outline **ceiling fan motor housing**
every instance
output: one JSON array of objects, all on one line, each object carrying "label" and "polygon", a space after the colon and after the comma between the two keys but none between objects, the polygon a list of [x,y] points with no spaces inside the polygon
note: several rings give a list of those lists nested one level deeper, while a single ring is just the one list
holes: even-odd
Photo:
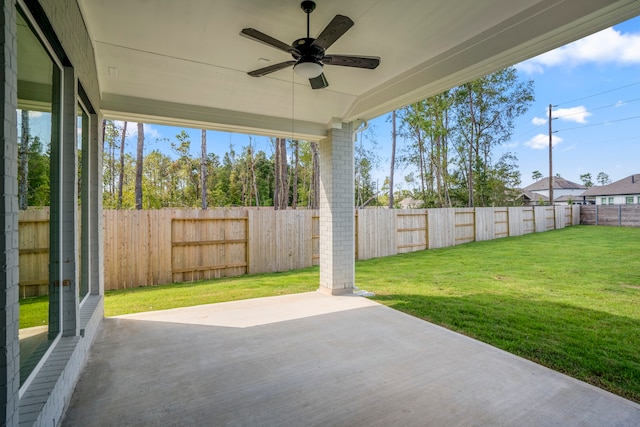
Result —
[{"label": "ceiling fan motor housing", "polygon": [[292,47],[297,50],[300,54],[292,53],[292,56],[297,60],[303,59],[309,61],[321,62],[321,61],[324,56],[325,50],[321,47],[312,43],[316,39],[311,38],[301,38],[293,41]]}]

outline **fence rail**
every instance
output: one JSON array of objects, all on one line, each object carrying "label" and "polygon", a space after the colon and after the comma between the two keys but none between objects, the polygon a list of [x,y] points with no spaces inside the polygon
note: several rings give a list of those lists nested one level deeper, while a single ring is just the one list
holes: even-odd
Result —
[{"label": "fence rail", "polygon": [[[319,264],[319,211],[262,209],[232,209],[190,210],[169,209],[146,211],[110,210],[103,211],[104,243],[104,281],[106,290],[127,288],[255,273],[285,271]],[[581,222],[580,206],[557,206],[553,207],[461,208],[406,210],[366,209],[355,211],[355,259],[366,259],[394,255],[400,253],[451,246],[472,241],[488,240],[556,229]],[[29,210],[21,212],[19,217],[20,269],[20,297],[44,295],[48,291],[49,235],[49,210]]]}]

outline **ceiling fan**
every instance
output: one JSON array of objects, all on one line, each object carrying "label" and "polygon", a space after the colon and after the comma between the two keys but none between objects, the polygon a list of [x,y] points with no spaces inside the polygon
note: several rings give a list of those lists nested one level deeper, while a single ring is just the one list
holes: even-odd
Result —
[{"label": "ceiling fan", "polygon": [[268,45],[291,54],[294,59],[248,72],[251,77],[259,77],[293,66],[294,72],[304,78],[308,78],[312,89],[322,89],[330,85],[323,73],[323,65],[332,65],[368,69],[375,69],[380,63],[380,57],[366,56],[326,55],[325,51],[348,30],[355,24],[351,19],[342,15],[336,15],[316,39],[310,38],[309,31],[310,15],[316,7],[315,1],[302,1],[301,8],[307,15],[307,37],[295,40],[290,46],[253,28],[244,28],[240,34],[251,39]]}]

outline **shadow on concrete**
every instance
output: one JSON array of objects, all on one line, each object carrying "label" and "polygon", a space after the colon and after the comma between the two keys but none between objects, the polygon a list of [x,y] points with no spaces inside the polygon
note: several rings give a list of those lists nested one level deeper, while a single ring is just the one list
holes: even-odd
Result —
[{"label": "shadow on concrete", "polygon": [[[378,296],[374,298],[392,308],[419,317],[429,314],[427,320],[473,337],[517,355],[526,357],[553,369],[587,381],[592,384],[609,390],[626,398],[640,399],[640,340],[640,323],[637,319],[611,314],[601,310],[591,309],[560,302],[507,297],[493,294],[479,294],[460,297],[435,297],[420,295],[392,295]],[[625,388],[633,393],[625,396]]]},{"label": "shadow on concrete", "polygon": [[[640,405],[448,330],[359,297],[331,297],[316,293],[282,297],[211,305],[167,313],[172,322],[152,320],[146,315],[105,319],[64,419],[65,426],[144,426],[239,425],[243,426],[376,425],[418,425],[422,426],[489,425],[493,426],[580,425],[634,426],[640,424]],[[255,318],[255,326],[218,326],[210,320],[222,312],[241,318]],[[286,320],[276,314],[296,311],[300,303],[328,307],[311,316],[285,316]],[[272,322],[261,317],[264,310],[276,316]],[[201,325],[192,322],[196,317],[213,324]],[[181,324],[179,312],[188,320]]]}]

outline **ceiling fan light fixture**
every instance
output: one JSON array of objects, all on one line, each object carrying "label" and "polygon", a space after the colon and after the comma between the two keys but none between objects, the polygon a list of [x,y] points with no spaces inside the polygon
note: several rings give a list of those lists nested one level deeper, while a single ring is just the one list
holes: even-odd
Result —
[{"label": "ceiling fan light fixture", "polygon": [[318,77],[323,71],[323,67],[321,63],[315,61],[307,60],[303,60],[294,65],[294,71],[299,77],[310,79]]}]

